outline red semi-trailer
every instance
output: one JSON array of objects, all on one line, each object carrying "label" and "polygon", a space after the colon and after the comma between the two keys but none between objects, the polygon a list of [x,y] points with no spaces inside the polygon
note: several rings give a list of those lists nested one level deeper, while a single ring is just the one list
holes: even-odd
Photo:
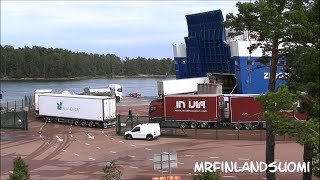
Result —
[{"label": "red semi-trailer", "polygon": [[[172,120],[178,121],[181,128],[205,128],[216,127],[217,123],[221,126],[229,127],[232,126],[236,129],[251,129],[255,127],[265,127],[265,121],[263,121],[262,116],[263,109],[261,103],[254,100],[257,94],[245,95],[241,94],[225,95],[174,95],[166,96],[162,99],[158,99],[151,102],[149,108],[149,113],[150,119],[154,122]],[[294,113],[290,111],[283,112],[288,114],[289,118],[293,119],[306,120],[306,114]]]},{"label": "red semi-trailer", "polygon": [[165,98],[152,101],[150,105],[149,115],[153,121],[166,120],[171,120],[173,119],[180,122],[180,127],[184,128],[190,127],[195,129],[198,125],[202,128],[206,128],[210,126],[214,126],[216,122],[220,120],[223,106],[223,96],[219,95],[170,95],[163,97]]}]

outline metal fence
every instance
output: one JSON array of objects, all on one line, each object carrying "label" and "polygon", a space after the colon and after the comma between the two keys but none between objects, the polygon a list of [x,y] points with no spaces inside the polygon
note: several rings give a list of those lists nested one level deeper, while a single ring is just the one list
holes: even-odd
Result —
[{"label": "metal fence", "polygon": [[32,97],[30,96],[25,96],[25,98],[21,100],[11,101],[7,101],[5,102],[1,101],[0,106],[0,129],[13,129],[28,130],[28,113],[31,108],[32,104]]},{"label": "metal fence", "polygon": [[[240,130],[235,130],[230,128],[222,127],[217,126],[217,127],[209,129],[202,129],[198,128],[192,129],[188,129],[180,128],[180,122],[173,120],[168,121],[163,121],[160,123],[161,129],[161,136],[174,137],[179,137],[197,139],[203,139],[226,140],[257,140],[264,141],[266,138],[266,130],[264,129]],[[151,123],[150,118],[147,116],[118,115],[117,115],[117,122],[116,131],[117,135],[123,135],[127,131],[133,129],[136,125],[144,123]],[[276,135],[276,141],[291,141],[296,140],[288,135],[279,136],[281,135]]]}]

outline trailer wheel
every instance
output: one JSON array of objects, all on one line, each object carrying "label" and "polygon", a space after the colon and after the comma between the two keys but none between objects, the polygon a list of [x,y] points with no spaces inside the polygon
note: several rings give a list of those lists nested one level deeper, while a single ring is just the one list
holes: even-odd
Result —
[{"label": "trailer wheel", "polygon": [[116,96],[116,102],[120,102],[120,97],[118,96]]},{"label": "trailer wheel", "polygon": [[236,123],[235,122],[234,127],[236,130],[240,130],[241,128],[241,124],[240,123]]},{"label": "trailer wheel", "polygon": [[80,121],[79,120],[75,120],[74,123],[75,126],[79,126],[80,125]]},{"label": "trailer wheel", "polygon": [[148,141],[152,141],[154,139],[153,136],[149,134],[150,135],[146,135],[148,136],[146,137]]},{"label": "trailer wheel", "polygon": [[203,123],[200,123],[200,127],[203,129],[207,128],[208,126],[209,125],[205,122],[201,122]]},{"label": "trailer wheel", "polygon": [[246,130],[250,130],[253,129],[253,125],[249,122],[244,124],[246,125],[244,126]]},{"label": "trailer wheel", "polygon": [[180,125],[180,127],[184,129],[187,128],[187,123],[185,122],[181,122]]},{"label": "trailer wheel", "polygon": [[132,135],[128,134],[127,133],[126,138],[127,140],[131,140],[132,139]]},{"label": "trailer wheel", "polygon": [[82,120],[81,122],[81,126],[85,127],[87,124],[85,120]]},{"label": "trailer wheel", "polygon": [[195,122],[191,122],[190,127],[193,129],[197,128],[197,123]]},{"label": "trailer wheel", "polygon": [[93,121],[89,121],[88,123],[88,127],[91,127],[89,128],[93,127],[94,122]]}]

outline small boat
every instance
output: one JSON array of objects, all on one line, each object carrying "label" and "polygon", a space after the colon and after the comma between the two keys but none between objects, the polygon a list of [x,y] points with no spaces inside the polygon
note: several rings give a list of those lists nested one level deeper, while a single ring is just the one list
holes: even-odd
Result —
[{"label": "small boat", "polygon": [[137,93],[130,93],[129,96],[132,97],[141,97],[141,94],[136,92]]}]

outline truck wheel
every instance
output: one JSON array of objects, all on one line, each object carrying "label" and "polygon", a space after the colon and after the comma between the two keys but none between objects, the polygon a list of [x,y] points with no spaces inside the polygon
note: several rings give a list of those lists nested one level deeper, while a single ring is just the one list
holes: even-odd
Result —
[{"label": "truck wheel", "polygon": [[187,123],[185,122],[181,122],[180,125],[180,127],[184,129],[187,128]]},{"label": "truck wheel", "polygon": [[200,122],[200,126],[203,130],[204,129],[208,127],[208,124],[204,122],[202,122],[201,124]]},{"label": "truck wheel", "polygon": [[131,140],[132,139],[132,135],[128,134],[127,133],[126,138],[127,140]]},{"label": "truck wheel", "polygon": [[153,136],[151,135],[147,135],[147,137],[146,137],[148,141],[152,141],[153,140]]},{"label": "truck wheel", "polygon": [[80,125],[80,121],[79,120],[75,120],[74,124],[75,126],[79,126]]},{"label": "truck wheel", "polygon": [[118,96],[116,96],[116,102],[120,102],[120,97]]},{"label": "truck wheel", "polygon": [[87,124],[85,120],[82,120],[81,122],[81,126],[85,127]]},{"label": "truck wheel", "polygon": [[246,123],[244,127],[245,127],[246,130],[250,130],[254,127],[253,126],[249,121],[248,123]]},{"label": "truck wheel", "polygon": [[88,123],[88,127],[91,127],[89,128],[93,127],[94,122],[93,121],[89,121]]},{"label": "truck wheel", "polygon": [[241,128],[241,124],[240,123],[236,123],[235,122],[234,127],[236,130],[240,130]]},{"label": "truck wheel", "polygon": [[191,122],[190,127],[193,129],[197,128],[197,123],[195,122]]}]

